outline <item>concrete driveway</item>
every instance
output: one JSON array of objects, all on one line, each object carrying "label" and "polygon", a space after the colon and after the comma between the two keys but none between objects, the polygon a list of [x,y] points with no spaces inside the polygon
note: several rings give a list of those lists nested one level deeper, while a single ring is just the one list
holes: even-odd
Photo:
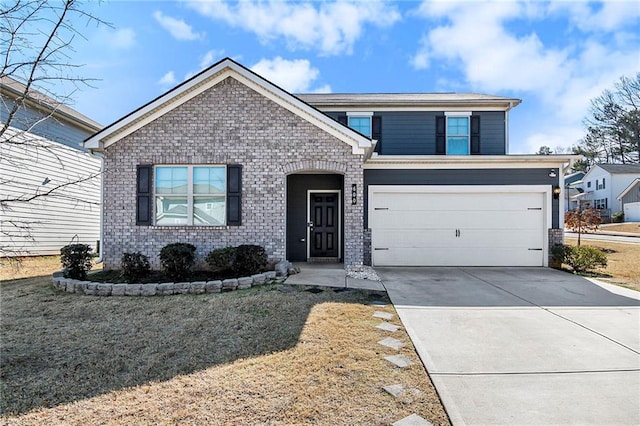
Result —
[{"label": "concrete driveway", "polygon": [[607,285],[603,287],[568,273],[542,268],[376,268],[401,319],[432,379],[454,424],[485,425],[522,424],[640,424],[640,298],[637,292]]}]

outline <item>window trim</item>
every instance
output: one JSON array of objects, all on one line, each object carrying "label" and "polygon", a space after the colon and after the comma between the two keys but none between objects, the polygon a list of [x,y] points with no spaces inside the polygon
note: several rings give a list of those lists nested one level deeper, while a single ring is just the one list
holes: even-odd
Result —
[{"label": "window trim", "polygon": [[[153,194],[153,213],[152,211],[153,226],[162,227],[224,227],[228,226],[227,207],[228,202],[227,175],[227,164],[153,164],[153,182],[152,186]],[[187,197],[187,224],[157,224],[157,198],[161,196],[166,196]],[[224,195],[224,206],[223,210],[224,216],[222,224],[194,224],[194,199],[199,196],[214,196],[218,197]],[[162,167],[171,168],[187,167],[187,194],[158,194],[156,191],[157,175],[157,169]],[[223,193],[217,194],[195,194],[193,189],[194,167],[221,168],[224,170],[224,177],[225,181]]]},{"label": "window trim", "polygon": [[372,127],[373,121],[373,117],[374,113],[369,111],[346,111],[347,121],[347,126],[356,132],[360,133],[351,126],[350,121],[351,118],[369,118],[369,135],[363,135],[370,138],[371,138],[373,129]]},{"label": "window trim", "polygon": [[[471,121],[472,111],[445,111],[445,155],[471,155]],[[466,117],[467,119],[468,131],[466,136],[467,140],[467,154],[449,154],[448,150],[449,146],[448,142],[449,140],[449,136],[448,129],[449,117],[455,118],[459,118]],[[460,135],[454,135],[454,137],[460,137]]]}]

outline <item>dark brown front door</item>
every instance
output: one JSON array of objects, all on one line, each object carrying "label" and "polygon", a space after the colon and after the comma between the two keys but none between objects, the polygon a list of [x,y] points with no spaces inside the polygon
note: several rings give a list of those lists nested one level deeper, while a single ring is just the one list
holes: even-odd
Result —
[{"label": "dark brown front door", "polygon": [[310,216],[311,222],[309,223],[310,229],[310,257],[338,257],[338,251],[339,241],[338,234],[339,230],[338,219],[338,193],[310,193]]}]

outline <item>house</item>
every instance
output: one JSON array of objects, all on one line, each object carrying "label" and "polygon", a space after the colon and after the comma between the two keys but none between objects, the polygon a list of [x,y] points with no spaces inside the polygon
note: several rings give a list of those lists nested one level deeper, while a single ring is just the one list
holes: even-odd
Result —
[{"label": "house", "polygon": [[640,177],[640,164],[599,164],[591,167],[582,179],[581,188],[583,194],[576,195],[573,199],[579,199],[581,207],[590,207],[604,211],[604,216],[607,217],[622,211],[622,201],[616,197],[635,180]]},{"label": "house", "polygon": [[640,222],[640,178],[636,178],[619,194],[617,198],[622,204],[622,210],[624,213],[624,220],[627,222]]},{"label": "house", "polygon": [[578,201],[579,197],[576,197],[583,192],[581,187],[582,181],[583,176],[584,178],[585,173],[581,171],[565,175],[564,179],[564,183],[565,213],[573,210],[577,209],[578,205]]},{"label": "house", "polygon": [[211,249],[248,243],[264,245],[271,259],[325,262],[341,261],[348,265],[481,265],[544,266],[548,264],[549,246],[562,241],[564,173],[578,157],[567,155],[508,155],[508,112],[521,102],[517,99],[475,94],[316,94],[292,95],[229,58],[221,61],[108,126],[86,140],[85,147],[104,155],[103,205],[104,255],[105,268],[117,268],[123,252],[140,251],[149,256],[154,267],[159,267],[158,253],[165,244],[182,241],[196,245],[200,260]]},{"label": "house", "polygon": [[101,160],[87,151],[82,144],[83,140],[103,127],[91,119],[39,92],[31,90],[24,99],[25,85],[5,75],[0,80],[0,127],[10,124],[0,138],[0,256],[43,255],[58,254],[61,247],[72,242],[84,243],[95,247],[100,235],[100,178]]}]

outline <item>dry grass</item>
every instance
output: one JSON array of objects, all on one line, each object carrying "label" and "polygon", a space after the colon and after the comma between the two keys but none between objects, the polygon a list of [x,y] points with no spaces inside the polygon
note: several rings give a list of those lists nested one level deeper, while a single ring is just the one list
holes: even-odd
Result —
[{"label": "dry grass", "polygon": [[608,231],[623,232],[640,234],[640,223],[624,223],[622,224],[610,224],[604,225],[599,228],[602,231]]},{"label": "dry grass", "polygon": [[[283,293],[271,286],[232,293],[143,298],[104,298],[58,293],[43,278],[2,283],[2,352],[1,375],[3,424],[329,424],[389,424],[414,412],[437,424],[448,424],[447,417],[407,335],[402,331],[392,334],[408,345],[400,351],[417,363],[407,369],[397,369],[381,357],[395,352],[376,343],[390,334],[374,327],[381,321],[371,317],[376,308],[367,304],[376,296],[368,292],[326,290],[316,294],[305,291]],[[382,386],[398,383],[417,389],[398,400],[382,391]],[[391,305],[381,309],[393,312]]]},{"label": "dry grass", "polygon": [[[582,240],[581,245],[594,247],[611,251],[607,254],[608,264],[606,268],[595,270],[598,274],[603,275],[603,280],[629,288],[640,291],[640,244],[629,244],[590,240]],[[576,245],[578,240],[572,238],[565,238],[565,244]]]},{"label": "dry grass", "polygon": [[[10,258],[0,258],[0,281],[7,280],[13,280],[22,278],[50,276],[54,272],[61,270],[60,255],[55,256],[34,256]],[[102,269],[102,264],[93,266],[92,270],[97,270]]]}]

